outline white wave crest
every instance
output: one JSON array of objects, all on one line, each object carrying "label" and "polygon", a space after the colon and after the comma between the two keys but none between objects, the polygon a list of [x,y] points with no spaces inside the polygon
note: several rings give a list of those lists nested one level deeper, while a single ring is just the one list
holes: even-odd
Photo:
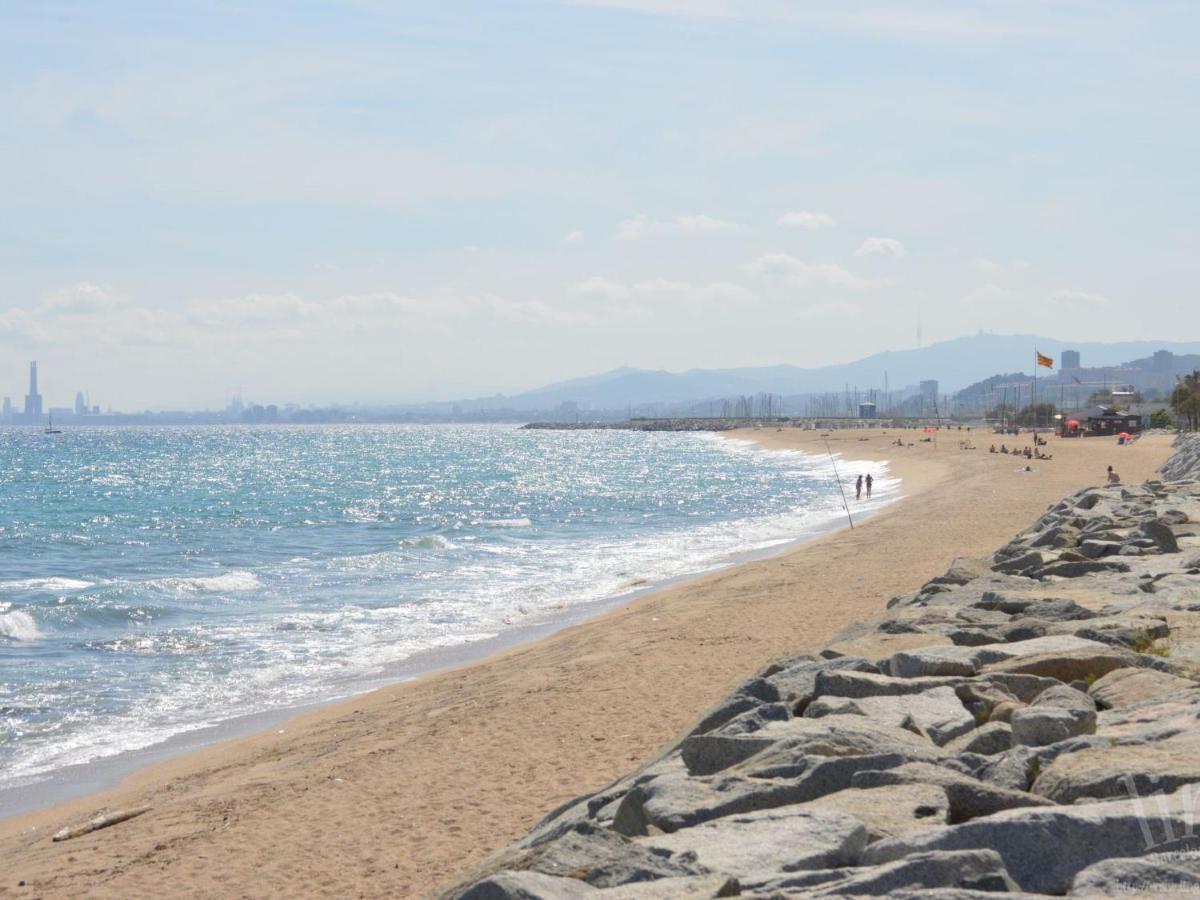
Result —
[{"label": "white wave crest", "polygon": [[30,614],[26,612],[18,610],[0,614],[0,637],[21,641],[31,641],[39,639],[43,636]]},{"label": "white wave crest", "polygon": [[0,590],[17,591],[39,591],[50,592],[82,590],[92,586],[91,582],[64,577],[46,577],[0,582]]},{"label": "white wave crest", "polygon": [[162,579],[152,583],[177,591],[198,593],[209,592],[228,592],[252,590],[261,586],[260,580],[251,572],[236,570],[213,576],[179,577]]},{"label": "white wave crest", "polygon": [[528,527],[532,525],[531,519],[525,518],[511,518],[509,519],[488,519],[480,520],[479,524],[494,527]]},{"label": "white wave crest", "polygon": [[429,535],[418,538],[411,538],[405,539],[400,542],[402,547],[408,547],[424,549],[445,550],[457,549],[457,545],[440,535]]}]

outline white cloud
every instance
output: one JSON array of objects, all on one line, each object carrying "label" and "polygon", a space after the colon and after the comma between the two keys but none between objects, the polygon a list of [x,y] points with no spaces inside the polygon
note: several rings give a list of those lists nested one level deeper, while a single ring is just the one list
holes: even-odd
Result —
[{"label": "white cloud", "polygon": [[57,314],[80,314],[110,310],[125,303],[124,299],[114,294],[111,290],[86,281],[80,281],[68,288],[49,294],[40,305],[40,309],[45,312]]},{"label": "white cloud", "polygon": [[779,218],[778,223],[782,226],[803,228],[809,230],[816,230],[833,226],[835,222],[831,216],[823,213],[811,211],[794,211],[785,213]]},{"label": "white cloud", "polygon": [[784,280],[796,286],[827,285],[857,289],[874,286],[877,282],[856,275],[837,264],[829,263],[808,263],[784,253],[766,253],[754,260],[747,268],[750,273],[757,276]]},{"label": "white cloud", "polygon": [[583,238],[585,233],[581,230],[572,230],[565,235],[562,240],[563,243],[579,243]]},{"label": "white cloud", "polygon": [[855,253],[860,257],[881,257],[897,259],[904,257],[907,253],[900,241],[891,238],[881,237],[868,237]]},{"label": "white cloud", "polygon": [[625,300],[629,297],[630,291],[628,287],[608,280],[598,276],[593,276],[568,288],[568,295],[595,302],[612,302]]},{"label": "white cloud", "polygon": [[617,232],[618,238],[625,241],[639,241],[650,237],[676,234],[697,235],[734,232],[744,230],[746,226],[736,223],[701,214],[689,214],[666,220],[656,220],[643,215],[638,215],[619,223]]}]

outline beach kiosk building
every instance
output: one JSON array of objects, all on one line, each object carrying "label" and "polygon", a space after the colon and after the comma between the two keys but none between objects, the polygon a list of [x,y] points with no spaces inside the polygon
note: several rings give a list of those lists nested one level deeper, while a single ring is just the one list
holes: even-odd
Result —
[{"label": "beach kiosk building", "polygon": [[1074,426],[1077,432],[1085,436],[1115,436],[1123,433],[1136,434],[1142,430],[1142,416],[1125,411],[1120,411],[1104,406],[1095,406],[1081,413],[1072,414],[1064,418],[1064,428],[1069,423],[1079,423]]}]

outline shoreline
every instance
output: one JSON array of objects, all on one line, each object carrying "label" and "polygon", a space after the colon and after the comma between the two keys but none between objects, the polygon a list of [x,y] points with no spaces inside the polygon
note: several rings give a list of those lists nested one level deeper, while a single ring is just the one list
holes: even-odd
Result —
[{"label": "shoreline", "polygon": [[[820,646],[847,624],[880,612],[889,597],[944,571],[953,556],[988,553],[1070,489],[1096,482],[1106,460],[1117,455],[1127,482],[1146,477],[1169,455],[1168,441],[1148,438],[1120,451],[1101,444],[1052,442],[1057,459],[1022,476],[1011,459],[922,445],[890,449],[883,431],[866,437],[854,431],[832,434],[831,443],[852,463],[887,455],[891,471],[902,479],[904,496],[854,530],[841,529],[766,559],[725,568],[634,600],[590,620],[472,664],[388,687],[295,717],[282,729],[224,743],[139,771],[115,789],[0,823],[0,850],[14,878],[26,879],[43,896],[164,892],[190,894],[413,896],[452,879],[524,832],[548,807],[606,782],[669,743],[694,715],[773,655]],[[60,845],[48,842],[49,830],[108,809],[146,804],[152,811],[128,823]],[[820,434],[793,431],[733,433],[771,448],[822,452]],[[218,852],[220,868],[206,864]]]},{"label": "shoreline", "polygon": [[[482,640],[421,650],[402,660],[385,665],[382,672],[353,681],[353,687],[316,700],[236,716],[199,728],[179,732],[158,743],[62,768],[27,783],[0,788],[0,826],[9,821],[103,793],[120,787],[124,781],[154,766],[247,737],[264,734],[304,714],[329,709],[374,692],[484,662],[505,652],[528,646],[568,628],[586,624],[609,612],[657,593],[735,567],[787,554],[806,544],[847,527],[839,516],[834,516],[795,537],[774,544],[715,557],[705,568],[635,585],[619,593],[546,612]],[[889,492],[863,513],[863,522],[902,498],[902,494]],[[753,440],[722,435],[719,439],[758,444]],[[856,460],[886,467],[886,460]]]}]

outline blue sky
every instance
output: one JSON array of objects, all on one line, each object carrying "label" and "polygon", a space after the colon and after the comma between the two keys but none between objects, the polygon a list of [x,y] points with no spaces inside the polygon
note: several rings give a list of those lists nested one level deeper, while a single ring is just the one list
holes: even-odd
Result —
[{"label": "blue sky", "polygon": [[1197,7],[1179,2],[810,3],[763,0],[583,0],[579,2],[359,3],[43,3],[0,6],[0,393],[20,395],[27,359],[39,358],[49,401],[65,404],[78,388],[115,407],[221,406],[235,390],[265,402],[389,401],[522,388],[625,364],[675,369],[779,363],[822,364],[913,345],[918,317],[928,341],[984,329],[1093,339],[1198,337],[1198,228]]}]

